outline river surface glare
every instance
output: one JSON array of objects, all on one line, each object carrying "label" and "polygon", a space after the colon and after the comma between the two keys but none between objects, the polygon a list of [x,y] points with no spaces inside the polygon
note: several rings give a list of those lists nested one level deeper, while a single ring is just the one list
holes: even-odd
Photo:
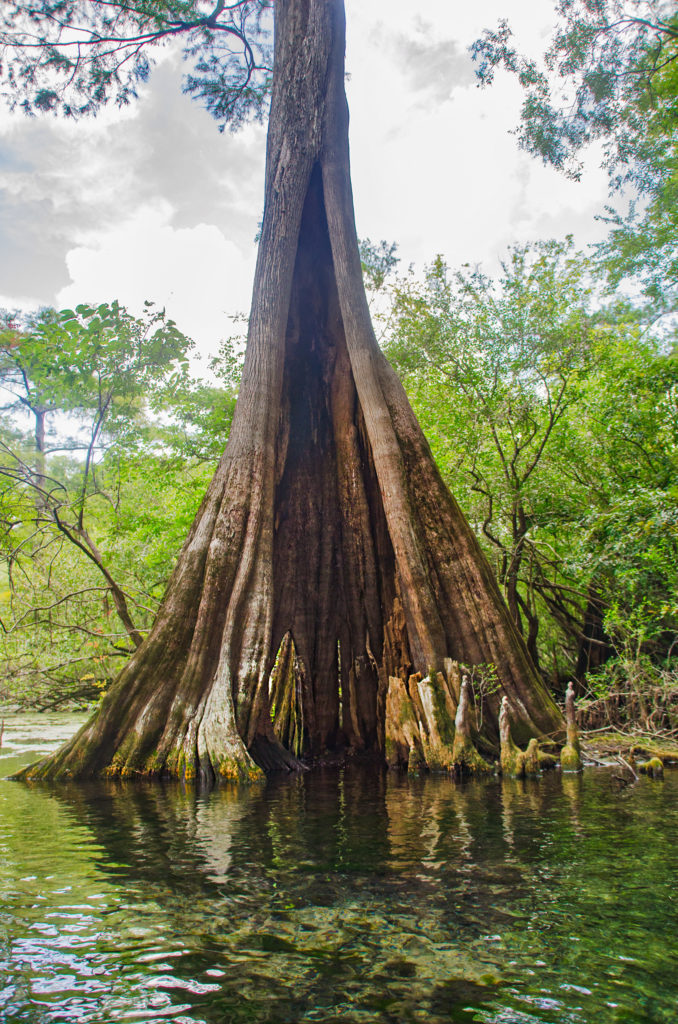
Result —
[{"label": "river surface glare", "polygon": [[[0,782],[0,1021],[36,1024],[170,1021],[185,1024],[336,1022],[481,1022],[485,1024],[677,1022],[676,883],[678,868],[678,771],[619,790],[610,770],[589,770],[582,776],[552,773],[537,781],[493,780],[460,784],[443,777],[409,778],[372,769],[345,768],[203,793],[162,784],[58,786]],[[0,759],[3,776],[57,745],[77,724],[75,717],[52,715],[7,720]]]}]

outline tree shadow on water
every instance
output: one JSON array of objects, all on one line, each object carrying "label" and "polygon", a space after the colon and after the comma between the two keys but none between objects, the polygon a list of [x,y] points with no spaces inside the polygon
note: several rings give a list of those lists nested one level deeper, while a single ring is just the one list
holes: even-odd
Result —
[{"label": "tree shadow on water", "polygon": [[473,930],[468,898],[462,913],[455,906],[453,875],[465,886],[464,842],[470,864],[482,861],[482,847],[501,826],[494,799],[488,799],[445,780],[407,781],[383,772],[346,769],[269,781],[259,786],[223,787],[209,792],[169,785],[110,782],[93,786],[63,786],[49,791],[75,826],[91,835],[97,878],[116,895],[92,955],[107,954],[111,989],[90,1021],[165,1019],[199,1022],[365,1021],[417,1021],[425,1010],[429,1022],[473,1019],[467,1007],[478,1009],[495,990],[497,979],[477,962],[460,935],[459,922]]}]

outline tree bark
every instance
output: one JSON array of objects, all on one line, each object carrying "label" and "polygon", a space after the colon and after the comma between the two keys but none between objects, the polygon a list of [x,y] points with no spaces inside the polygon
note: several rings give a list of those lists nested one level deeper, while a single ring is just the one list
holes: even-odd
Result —
[{"label": "tree bark", "polygon": [[578,685],[579,692],[583,694],[585,687],[585,679],[587,672],[597,669],[611,657],[613,653],[612,643],[604,628],[604,616],[606,607],[601,588],[596,580],[591,580],[589,584],[585,609],[579,639],[575,675]]},{"label": "tree bark", "polygon": [[[344,72],[344,0],[276,0],[274,82],[268,134],[265,204],[243,378],[227,447],[184,546],[153,629],[103,701],[100,711],[63,750],[28,772],[33,777],[152,774],[210,778],[254,776],[262,768],[295,767],[295,753],[313,755],[344,740],[355,748],[383,751],[388,679],[440,671],[447,656],[469,664],[493,662],[512,705],[515,734],[556,733],[563,719],[532,666],[480,548],[440,476],[402,387],[376,343],[363,286],[351,191]],[[496,738],[500,692],[485,706],[485,729]],[[273,669],[280,645],[289,694]],[[290,751],[291,719],[301,711],[303,721],[294,725],[294,754]],[[275,694],[275,722],[271,715],[270,686]],[[288,666],[291,643],[297,668]]]}]

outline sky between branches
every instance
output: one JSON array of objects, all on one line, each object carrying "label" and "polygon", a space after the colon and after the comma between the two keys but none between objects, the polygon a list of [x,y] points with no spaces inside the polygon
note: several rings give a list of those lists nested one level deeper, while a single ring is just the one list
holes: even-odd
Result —
[{"label": "sky between branches", "polygon": [[[118,300],[135,311],[148,299],[160,303],[204,352],[213,352],[219,339],[234,332],[229,316],[248,312],[256,249],[255,236],[262,209],[265,127],[251,125],[236,135],[218,133],[215,122],[180,90],[181,62],[168,56],[156,69],[137,103],[120,113],[112,109],[92,120],[69,124],[50,117],[32,120],[0,110],[0,307],[20,308]],[[509,243],[572,233],[581,246],[605,234],[595,216],[603,211],[608,181],[592,155],[581,183],[573,183],[519,151],[510,130],[518,123],[520,88],[502,74],[490,90],[477,89],[467,47],[481,31],[507,16],[522,50],[538,55],[546,48],[553,16],[551,0],[486,0],[474,6],[429,0],[420,14],[409,0],[346,0],[348,25],[347,88],[351,113],[352,174],[359,236],[398,242],[402,265],[421,266],[439,252],[452,264],[480,262],[491,272]]]}]

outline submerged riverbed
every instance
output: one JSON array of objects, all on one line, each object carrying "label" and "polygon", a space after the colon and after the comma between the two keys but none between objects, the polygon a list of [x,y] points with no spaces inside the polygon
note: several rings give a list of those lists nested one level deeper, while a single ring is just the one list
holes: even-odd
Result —
[{"label": "submerged riverbed", "polygon": [[[267,1022],[481,1022],[485,1024],[675,1022],[678,985],[675,972],[678,847],[678,771],[619,790],[609,770],[589,770],[582,776],[552,773],[537,781],[492,780],[464,783],[430,775],[418,779],[350,767],[200,794],[176,785],[33,786],[0,782],[0,1021],[36,1024],[173,1021],[177,1024]],[[3,776],[55,745],[78,723],[76,717],[56,715],[7,720],[0,761]]]}]

